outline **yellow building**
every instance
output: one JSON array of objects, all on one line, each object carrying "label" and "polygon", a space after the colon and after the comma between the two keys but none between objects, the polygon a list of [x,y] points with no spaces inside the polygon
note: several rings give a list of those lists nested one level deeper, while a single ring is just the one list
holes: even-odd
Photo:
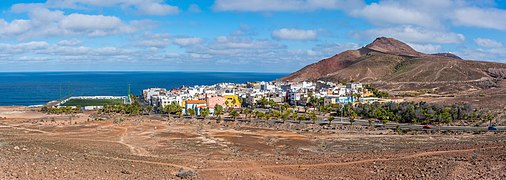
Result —
[{"label": "yellow building", "polygon": [[361,98],[362,97],[369,97],[374,96],[374,94],[368,90],[366,89],[365,88],[362,92]]},{"label": "yellow building", "polygon": [[223,96],[226,100],[225,104],[227,105],[228,103],[228,107],[235,107],[233,108],[241,107],[241,101],[240,103],[239,99],[237,95],[225,95]]}]

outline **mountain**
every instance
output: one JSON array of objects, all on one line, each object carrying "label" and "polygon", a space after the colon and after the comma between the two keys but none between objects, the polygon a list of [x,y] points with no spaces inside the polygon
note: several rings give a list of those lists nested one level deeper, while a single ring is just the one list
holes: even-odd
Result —
[{"label": "mountain", "polygon": [[500,77],[504,77],[504,72],[506,72],[506,64],[480,61],[463,60],[459,57],[450,53],[426,54],[418,52],[405,43],[392,38],[382,37],[376,39],[370,44],[356,50],[349,50],[335,55],[331,57],[309,65],[289,75],[278,80],[285,81],[296,82],[310,80],[343,81],[365,82],[406,83],[423,83],[446,82],[471,82]]},{"label": "mountain", "polygon": [[448,57],[457,59],[461,59],[462,61],[462,58],[454,54],[450,53],[436,53],[431,55],[439,56]]}]

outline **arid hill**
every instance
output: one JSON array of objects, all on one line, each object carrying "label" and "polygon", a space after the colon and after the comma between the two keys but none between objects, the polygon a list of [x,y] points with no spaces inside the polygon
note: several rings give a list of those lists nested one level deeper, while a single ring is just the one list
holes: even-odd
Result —
[{"label": "arid hill", "polygon": [[370,44],[357,50],[351,50],[345,51],[334,56],[309,65],[300,70],[278,80],[295,82],[309,80],[345,81],[366,82],[409,83],[462,82],[471,82],[500,77],[504,77],[504,72],[506,72],[506,64],[480,61],[463,60],[457,56],[449,53],[427,54],[418,52],[405,43],[392,38],[380,37]]}]

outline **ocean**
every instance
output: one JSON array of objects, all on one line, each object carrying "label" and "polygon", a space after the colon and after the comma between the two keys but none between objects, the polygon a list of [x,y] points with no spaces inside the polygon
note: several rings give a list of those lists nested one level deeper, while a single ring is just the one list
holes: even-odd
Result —
[{"label": "ocean", "polygon": [[254,73],[220,72],[0,72],[0,106],[13,106],[20,105],[24,106],[37,105],[41,105],[53,100],[58,100],[62,96],[67,97],[70,92],[71,96],[113,95],[111,96],[125,96],[128,92],[128,84],[130,84],[132,94],[136,95],[140,95],[143,89],[154,87],[171,88],[176,88],[184,85],[188,86],[199,85],[210,85],[223,82],[240,83],[255,81],[271,81],[286,75],[278,73]]}]

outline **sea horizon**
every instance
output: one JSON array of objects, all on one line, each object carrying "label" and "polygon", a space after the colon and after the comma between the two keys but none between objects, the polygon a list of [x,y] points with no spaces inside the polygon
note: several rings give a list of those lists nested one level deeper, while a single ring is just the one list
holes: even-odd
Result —
[{"label": "sea horizon", "polygon": [[175,88],[183,86],[206,85],[210,85],[218,83],[240,83],[256,81],[271,81],[284,76],[288,74],[282,73],[254,72],[223,72],[171,71],[82,71],[49,72],[0,72],[0,96],[5,97],[0,100],[0,106],[33,106],[42,105],[50,101],[71,96],[102,96],[106,95],[117,96],[128,95],[128,84],[130,84],[132,94],[140,96],[142,89],[155,87],[166,88]]},{"label": "sea horizon", "polygon": [[51,70],[49,71],[0,71],[0,73],[73,73],[71,72],[79,73],[83,73],[90,72],[88,73],[107,72],[129,72],[136,73],[134,72],[151,73],[184,73],[188,72],[195,73],[247,73],[268,74],[283,74],[287,75],[294,72],[277,72],[271,71],[273,72],[267,71],[214,71],[194,70],[190,70],[172,71],[144,70],[95,70],[91,71],[85,70],[73,70],[67,71],[61,70],[57,70],[53,71]]}]

